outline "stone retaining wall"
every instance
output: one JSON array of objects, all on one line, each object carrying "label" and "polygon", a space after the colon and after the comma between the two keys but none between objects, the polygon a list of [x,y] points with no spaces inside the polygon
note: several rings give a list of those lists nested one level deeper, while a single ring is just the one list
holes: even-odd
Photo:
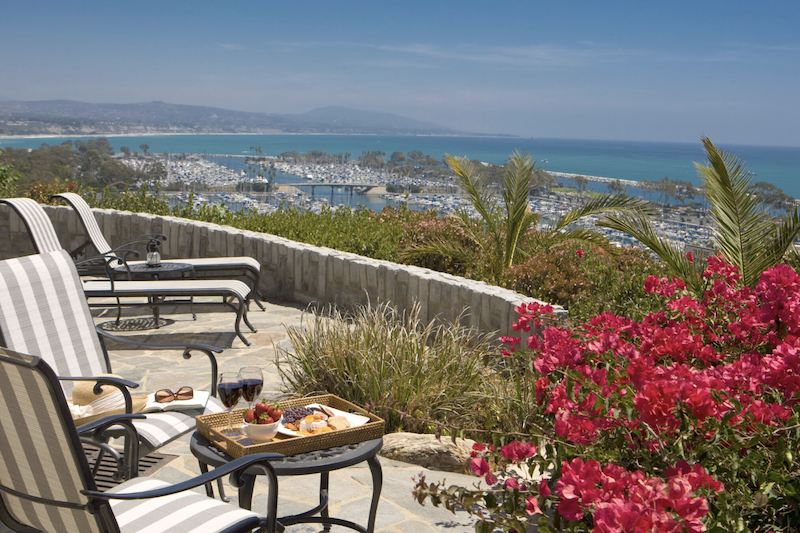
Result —
[{"label": "stone retaining wall", "polygon": [[[353,254],[291,241],[277,236],[192,220],[110,210],[95,209],[94,213],[107,240],[114,246],[141,235],[159,233],[168,236],[162,248],[163,258],[237,256],[246,255],[256,258],[262,264],[261,293],[266,297],[304,304],[321,303],[347,307],[356,304],[391,302],[400,311],[408,310],[417,301],[420,306],[420,319],[426,322],[436,319],[452,323],[464,312],[467,319],[461,322],[485,332],[512,333],[511,325],[516,317],[514,307],[529,299],[515,292],[487,284],[422,268],[372,259]],[[0,257],[5,258],[35,253],[25,228],[18,217],[5,205],[0,210]],[[84,231],[73,210],[64,206],[44,206],[58,231],[61,242],[69,250],[75,249],[86,240]]]}]

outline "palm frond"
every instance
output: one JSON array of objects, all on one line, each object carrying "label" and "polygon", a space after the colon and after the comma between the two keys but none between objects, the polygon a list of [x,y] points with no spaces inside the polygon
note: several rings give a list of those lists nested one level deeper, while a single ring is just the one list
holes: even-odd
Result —
[{"label": "palm frond", "polygon": [[716,227],[714,238],[715,245],[730,263],[738,267],[745,285],[751,286],[755,284],[764,269],[780,261],[787,248],[772,247],[771,237],[774,233],[775,226],[752,191],[750,183],[750,173],[736,156],[717,149],[706,136],[702,140],[708,161],[707,165],[695,163],[699,175],[703,180],[711,210],[711,215]]},{"label": "palm frond", "polygon": [[749,267],[752,271],[747,274],[757,282],[760,278],[761,273],[781,261],[791,262],[793,256],[799,256],[793,245],[794,240],[800,232],[800,216],[796,207],[793,212],[773,225],[769,237],[765,239],[761,252],[751,258]]},{"label": "palm frond", "polygon": [[506,210],[504,261],[504,269],[514,264],[520,238],[537,222],[538,217],[531,212],[528,201],[530,194],[530,181],[535,167],[535,163],[527,152],[515,152],[510,158],[507,164],[503,193],[503,198]]},{"label": "palm frond", "polygon": [[570,211],[563,216],[554,224],[553,229],[557,231],[582,218],[589,216],[608,213],[630,213],[628,214],[641,213],[650,216],[655,215],[655,210],[649,202],[639,199],[631,197],[625,194],[618,194],[616,195],[607,195],[599,196],[595,198],[583,205]]},{"label": "palm frond", "polygon": [[540,253],[549,251],[563,245],[574,244],[588,247],[591,246],[597,247],[610,252],[614,252],[615,250],[606,237],[595,230],[583,228],[568,228],[557,232],[555,231],[535,231],[529,233],[522,247],[522,254],[527,257]]},{"label": "palm frond", "polygon": [[702,295],[703,289],[703,283],[699,272],[678,247],[656,232],[647,216],[640,214],[623,214],[617,215],[611,214],[600,219],[596,225],[617,230],[632,236],[659,256],[670,269],[674,275],[684,280],[689,288],[697,295]]},{"label": "palm frond", "polygon": [[476,254],[474,250],[465,246],[459,242],[442,239],[436,239],[424,245],[410,247],[400,251],[400,256],[403,261],[413,259],[429,255],[438,255],[456,261],[465,265],[469,268],[474,269],[482,263],[484,259],[482,253]]},{"label": "palm frond", "polygon": [[466,194],[469,202],[475,209],[487,228],[487,233],[496,234],[498,230],[500,208],[491,193],[484,188],[482,183],[477,177],[477,173],[473,163],[463,157],[456,158],[446,153],[444,157],[445,164],[451,169],[458,179],[460,185]]}]

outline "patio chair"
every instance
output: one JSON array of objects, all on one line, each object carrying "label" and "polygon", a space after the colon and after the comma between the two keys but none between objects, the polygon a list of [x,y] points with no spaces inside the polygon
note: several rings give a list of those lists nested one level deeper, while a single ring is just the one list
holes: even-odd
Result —
[{"label": "patio chair", "polygon": [[[100,492],[93,478],[61,387],[53,370],[40,358],[0,349],[0,511],[0,523],[17,532],[81,533],[152,532],[194,533],[207,532],[274,532],[276,528],[277,477],[269,461],[276,454],[255,454],[234,461],[209,473],[173,485],[148,477],[133,478],[106,492]],[[240,485],[245,479],[244,469],[267,476],[269,490],[268,513],[265,517],[189,490],[229,474],[233,484]]]},{"label": "patio chair", "polygon": [[[75,380],[95,380],[94,376],[113,373],[104,339],[109,339],[145,349],[166,348],[182,350],[183,359],[190,359],[193,353],[202,353],[208,358],[210,365],[210,389],[212,396],[204,410],[193,410],[150,413],[133,421],[144,454],[152,451],[195,428],[195,415],[222,412],[225,408],[216,398],[217,362],[213,352],[222,352],[219,348],[203,345],[163,345],[138,343],[109,333],[95,326],[75,265],[65,250],[0,261],[0,344],[9,349],[38,356],[48,363],[59,375],[65,395],[70,397]],[[100,381],[119,388],[125,397],[127,412],[131,413],[131,400],[128,388],[139,386],[129,381],[105,377]]]},{"label": "patio chair", "polygon": [[[259,294],[260,274],[260,263],[254,258],[247,256],[234,257],[194,258],[162,260],[162,262],[172,261],[191,264],[196,272],[201,277],[219,279],[229,279],[231,271],[242,272],[242,276],[252,283],[250,295],[261,309],[265,310],[260,301],[263,297]],[[69,253],[75,258],[86,246],[93,245],[99,255],[111,254],[120,255],[119,251],[136,242],[146,242],[154,238],[163,241],[167,239],[165,235],[145,235],[121,244],[116,248],[112,248],[105,239],[90,207],[82,197],[75,193],[54,194],[51,198],[59,198],[64,200],[76,211],[88,237],[84,243]],[[132,265],[144,261],[133,261],[127,260],[128,264]]]},{"label": "patio chair", "polygon": [[[134,281],[116,281],[111,270],[115,266],[126,264],[124,260],[112,254],[105,254],[102,259],[106,262],[109,280],[88,280],[82,284],[86,298],[116,298],[119,307],[121,298],[148,298],[148,304],[132,304],[150,306],[177,303],[173,300],[164,300],[163,297],[187,297],[202,296],[219,297],[223,300],[215,305],[221,304],[232,309],[236,312],[234,327],[237,335],[246,346],[251,344],[242,334],[240,325],[243,320],[251,331],[257,332],[247,318],[248,300],[251,290],[244,282],[237,280],[182,279],[176,280]],[[9,198],[0,199],[0,203],[7,204],[20,216],[30,236],[36,250],[40,254],[62,250],[57,234],[49,217],[41,205],[29,198]]]}]

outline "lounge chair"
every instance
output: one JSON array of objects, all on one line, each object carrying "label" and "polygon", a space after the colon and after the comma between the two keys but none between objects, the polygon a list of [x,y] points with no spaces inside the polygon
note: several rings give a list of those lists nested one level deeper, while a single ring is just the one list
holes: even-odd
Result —
[{"label": "lounge chair", "polygon": [[[148,477],[140,477],[129,480],[106,492],[100,492],[93,478],[63,392],[54,371],[41,359],[0,348],[0,514],[0,523],[17,532],[82,533],[148,532],[169,531],[173,533],[272,532],[276,531],[277,477],[269,461],[275,454],[260,454],[247,456],[195,478],[173,485]],[[234,484],[242,483],[245,469],[267,476],[269,490],[268,513],[265,517],[189,490],[230,474]]]},{"label": "lounge chair", "polygon": [[[241,272],[243,277],[252,283],[250,295],[261,309],[265,310],[260,301],[259,287],[260,281],[260,263],[254,258],[247,256],[229,257],[172,259],[171,261],[191,264],[199,277],[218,279],[231,279],[231,272]],[[76,193],[63,193],[52,196],[66,201],[76,212],[87,234],[87,241],[70,253],[75,258],[86,246],[93,245],[99,255],[111,253],[119,254],[116,249],[123,249],[134,242],[145,242],[155,238],[159,240],[166,240],[165,235],[146,235],[122,244],[115,249],[111,247],[104,237],[91,209],[84,199]],[[128,261],[129,266],[144,261]],[[161,260],[166,263],[171,260]]]},{"label": "lounge chair", "polygon": [[[235,330],[237,335],[247,346],[251,345],[241,332],[240,326],[242,319],[252,332],[257,332],[247,318],[247,307],[250,289],[244,282],[238,280],[206,279],[195,280],[191,279],[146,281],[116,281],[111,273],[108,280],[88,280],[82,285],[86,298],[117,298],[119,303],[119,298],[148,298],[148,304],[136,304],[149,306],[176,303],[159,297],[182,297],[209,296],[222,298],[220,303],[236,311]],[[19,215],[26,227],[36,250],[40,254],[62,250],[57,234],[50,219],[41,205],[29,198],[10,198],[0,200],[11,207]],[[111,254],[107,254],[102,257],[111,267],[126,263],[123,259]]]},{"label": "lounge chair", "polygon": [[[221,349],[203,345],[160,345],[136,343],[128,339],[115,336],[95,326],[83,290],[75,265],[65,250],[0,261],[0,344],[9,349],[42,357],[64,380],[62,386],[66,395],[70,397],[73,387],[72,381],[92,379],[99,374],[111,374],[112,370],[104,339],[108,339],[145,348],[169,348],[181,350],[185,359],[191,358],[194,351],[204,354],[210,362],[210,389],[212,396],[204,410],[179,411],[153,413],[132,421],[141,442],[141,451],[147,453],[196,428],[194,417],[200,414],[224,411],[224,406],[216,398],[217,362],[214,353]],[[126,398],[126,405],[130,414],[131,401],[128,386],[138,386],[128,381],[104,377],[104,382],[119,387]]]}]

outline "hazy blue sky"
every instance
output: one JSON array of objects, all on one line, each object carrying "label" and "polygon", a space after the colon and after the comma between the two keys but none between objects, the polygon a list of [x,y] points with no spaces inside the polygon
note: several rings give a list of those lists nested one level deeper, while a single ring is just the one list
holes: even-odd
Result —
[{"label": "hazy blue sky", "polygon": [[465,131],[541,137],[696,142],[704,132],[717,143],[800,145],[800,1],[700,1],[516,2],[490,1],[300,1],[204,2],[154,2],[3,2],[0,27],[0,97],[25,100],[68,99],[90,102],[130,103],[156,100],[273,113],[303,113],[316,107],[334,105],[394,113]]}]

